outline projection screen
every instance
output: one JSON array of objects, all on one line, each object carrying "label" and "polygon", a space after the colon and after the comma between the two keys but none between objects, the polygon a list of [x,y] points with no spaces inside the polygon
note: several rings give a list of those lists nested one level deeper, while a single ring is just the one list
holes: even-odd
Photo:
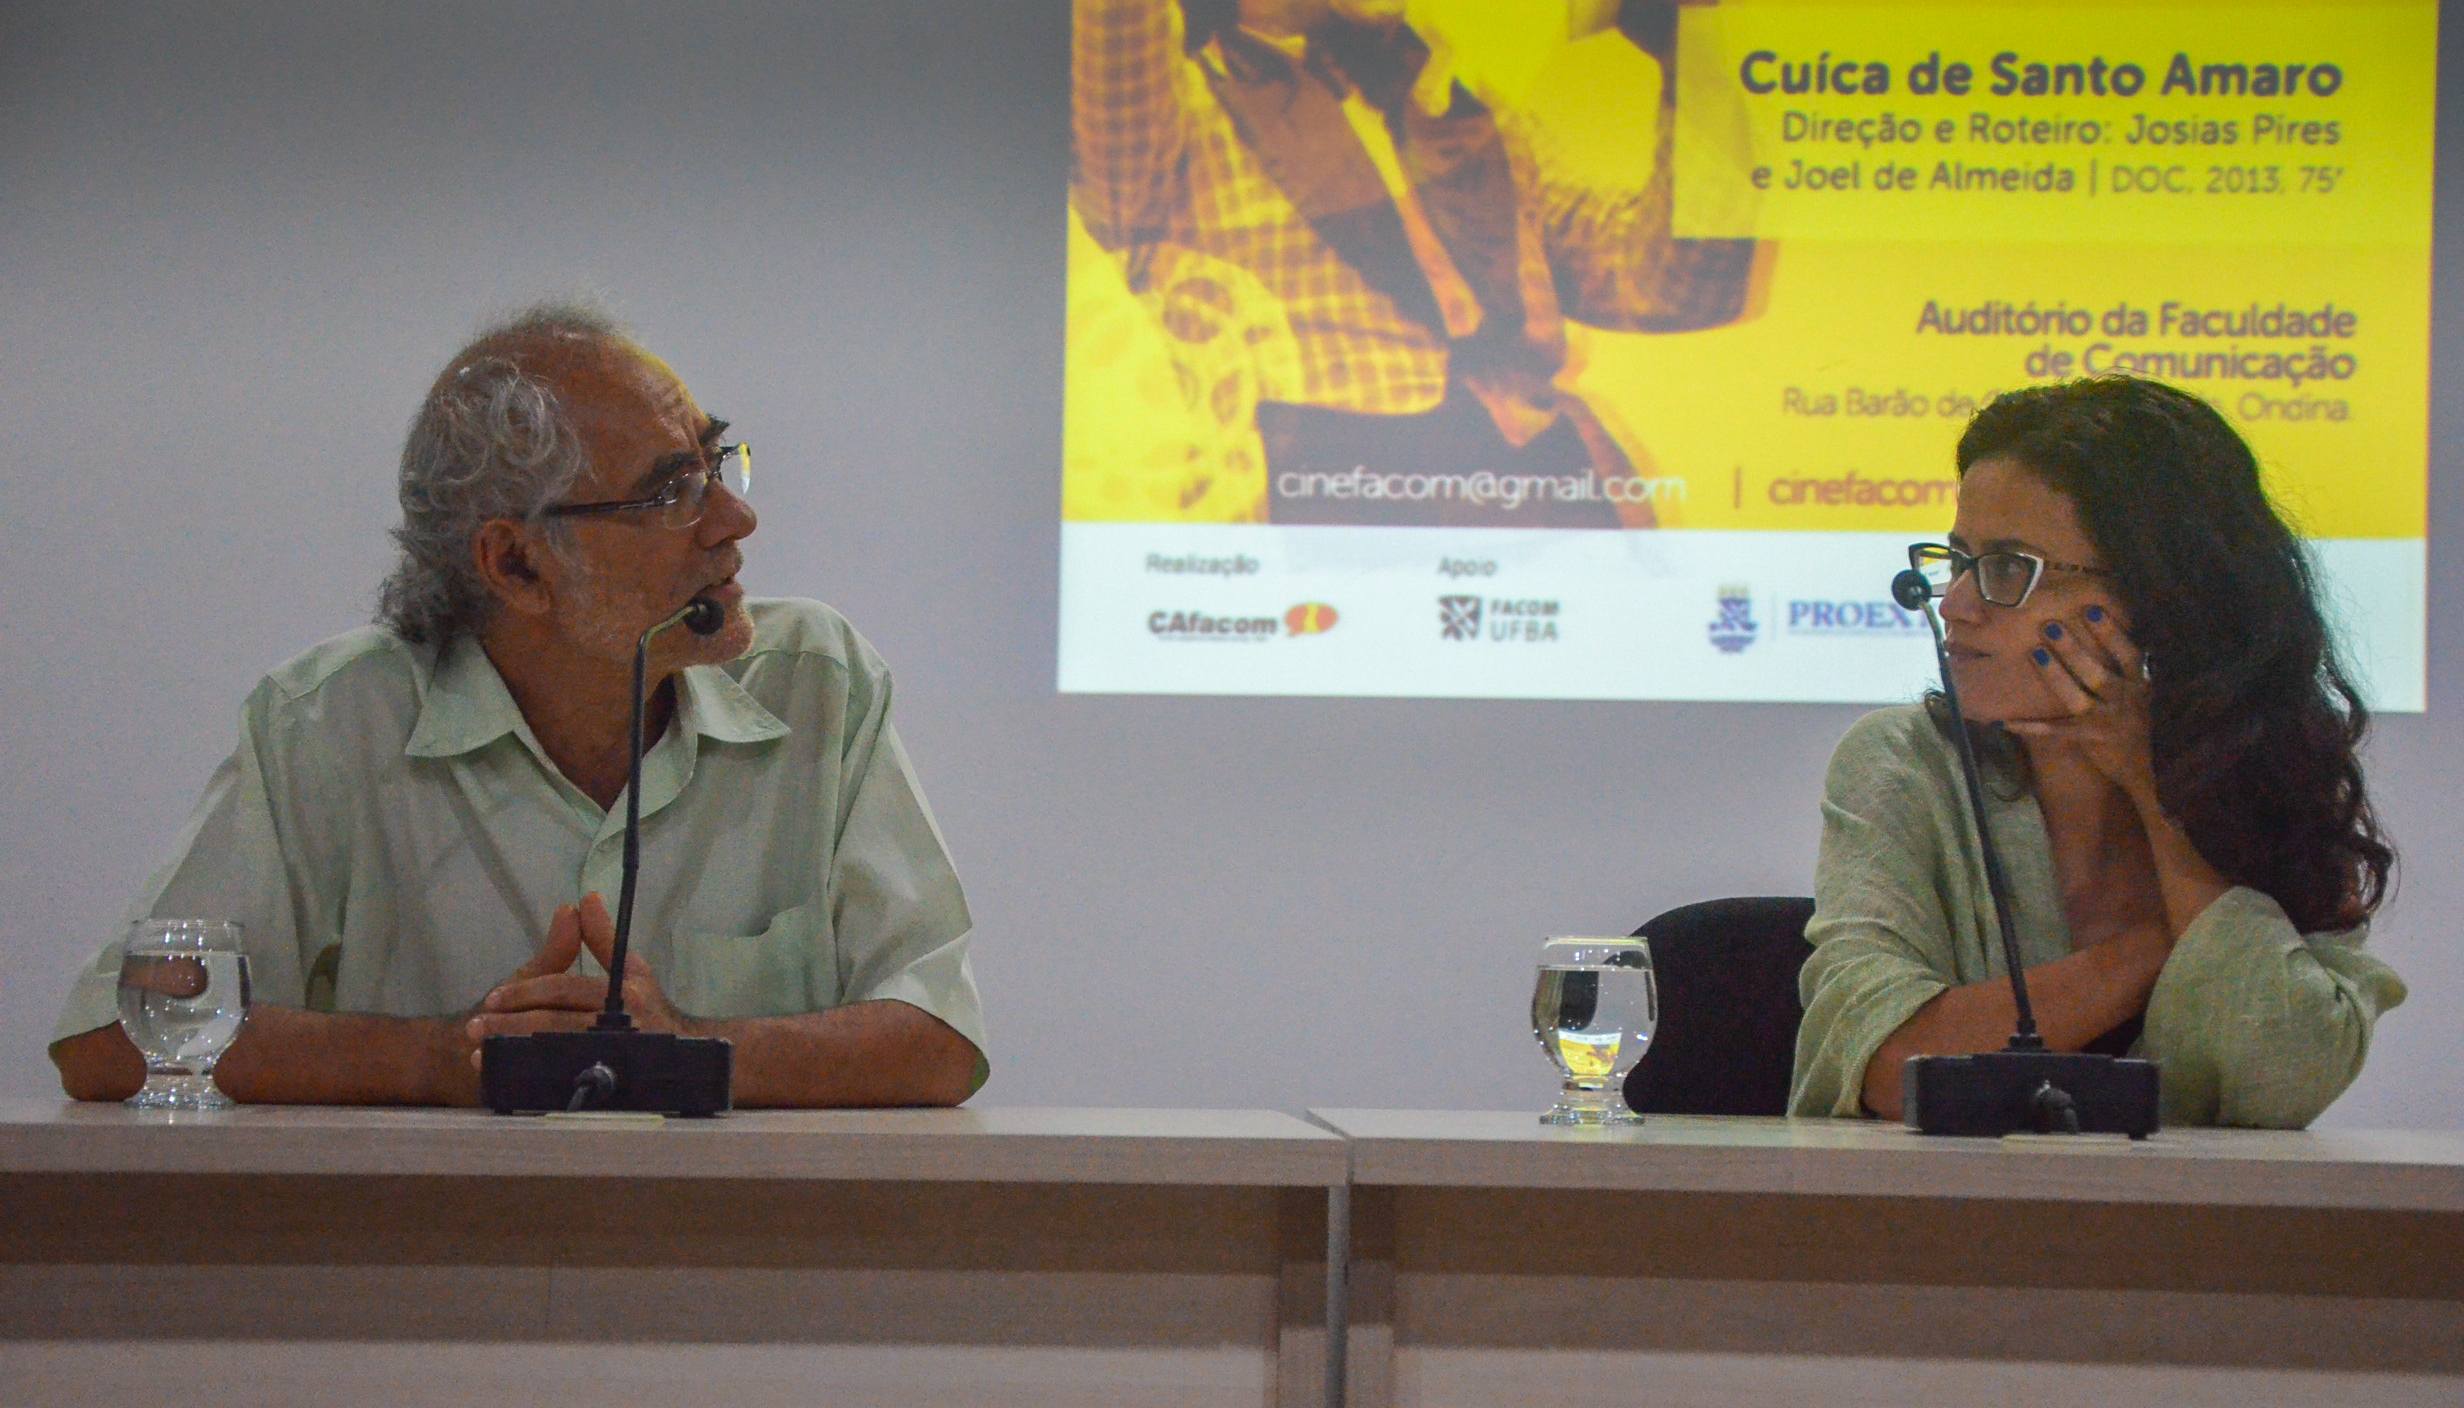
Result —
[{"label": "projection screen", "polygon": [[1940,538],[1955,511],[1954,443],[1969,413],[2003,389],[2081,375],[2136,371],[2204,395],[2252,442],[2276,501],[2311,542],[2353,667],[2376,708],[2423,707],[2429,278],[2436,16],[2434,4],[1592,4],[1554,0],[1076,0],[1058,657],[1063,692],[1829,701],[1904,699],[1931,675],[1927,629],[1886,594],[1909,541]]}]

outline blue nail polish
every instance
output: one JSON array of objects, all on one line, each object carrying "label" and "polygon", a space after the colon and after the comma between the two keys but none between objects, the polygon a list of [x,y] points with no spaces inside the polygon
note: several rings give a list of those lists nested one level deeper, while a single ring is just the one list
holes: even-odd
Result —
[{"label": "blue nail polish", "polygon": [[2047,621],[2043,627],[2043,633],[2048,640],[2060,640],[2064,633],[2061,624],[2057,621]]},{"label": "blue nail polish", "polygon": [[2033,651],[2033,658],[2038,665],[2047,665],[2051,663],[2051,657],[2050,652],[2042,648],[2038,648]]},{"label": "blue nail polish", "polygon": [[2102,606],[2092,604],[2086,608],[2084,615],[2086,620],[2091,623],[2102,623],[2107,615]]}]

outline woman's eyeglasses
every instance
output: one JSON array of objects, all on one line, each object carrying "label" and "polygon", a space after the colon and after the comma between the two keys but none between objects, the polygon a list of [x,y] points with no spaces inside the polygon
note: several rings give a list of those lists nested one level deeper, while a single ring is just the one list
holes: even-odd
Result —
[{"label": "woman's eyeglasses", "polygon": [[2022,606],[2049,570],[2109,577],[2114,575],[2106,569],[2050,560],[2030,553],[2008,549],[1974,556],[1943,543],[1920,543],[1909,545],[1908,556],[1910,566],[1925,576],[1940,598],[1960,576],[1974,570],[1979,593],[1986,602],[2003,607]]}]

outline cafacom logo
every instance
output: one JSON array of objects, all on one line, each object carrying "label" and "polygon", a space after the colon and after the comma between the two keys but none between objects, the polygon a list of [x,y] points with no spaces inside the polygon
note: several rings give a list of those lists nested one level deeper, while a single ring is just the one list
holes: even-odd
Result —
[{"label": "cafacom logo", "polygon": [[1152,636],[1164,641],[1218,643],[1258,643],[1275,638],[1281,631],[1281,623],[1275,616],[1244,616],[1218,615],[1204,612],[1155,610],[1148,618],[1147,626]]},{"label": "cafacom logo", "polygon": [[1330,605],[1312,602],[1292,606],[1283,617],[1287,632],[1294,636],[1321,634],[1332,629],[1339,620],[1339,613]]},{"label": "cafacom logo", "polygon": [[1753,617],[1751,589],[1742,585],[1724,585],[1718,588],[1716,599],[1717,614],[1707,627],[1709,642],[1723,654],[1737,654],[1752,646],[1761,629]]},{"label": "cafacom logo", "polygon": [[1553,599],[1519,598],[1487,598],[1471,595],[1449,595],[1438,598],[1440,635],[1443,640],[1468,642],[1481,640],[1534,644],[1558,642],[1561,602]]},{"label": "cafacom logo", "polygon": [[1156,639],[1175,642],[1231,643],[1256,644],[1283,636],[1321,635],[1333,629],[1340,617],[1336,608],[1325,603],[1310,602],[1292,606],[1282,617],[1231,615],[1185,610],[1155,610],[1147,617],[1147,629]]}]

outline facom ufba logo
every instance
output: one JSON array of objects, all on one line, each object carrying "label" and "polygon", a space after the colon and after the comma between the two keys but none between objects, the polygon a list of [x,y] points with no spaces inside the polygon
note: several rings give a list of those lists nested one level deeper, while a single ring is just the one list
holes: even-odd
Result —
[{"label": "facom ufba logo", "polygon": [[1473,595],[1449,595],[1438,598],[1440,635],[1443,640],[1468,642],[1483,638],[1483,620],[1487,623],[1486,638],[1492,642],[1551,643],[1558,641],[1562,604],[1556,599],[1526,598],[1485,598]]}]

